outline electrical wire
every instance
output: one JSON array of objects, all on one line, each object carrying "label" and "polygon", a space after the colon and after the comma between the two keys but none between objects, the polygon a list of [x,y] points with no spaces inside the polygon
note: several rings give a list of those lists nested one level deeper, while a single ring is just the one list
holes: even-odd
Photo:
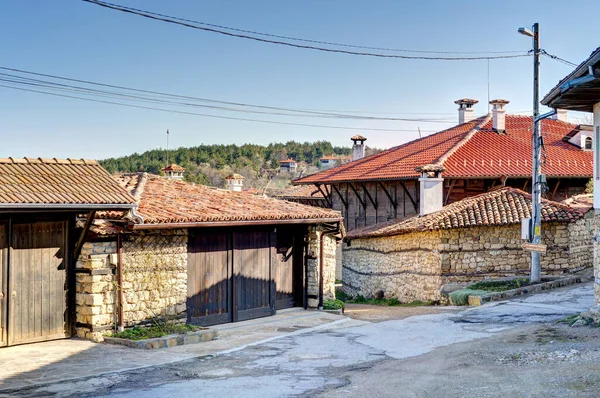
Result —
[{"label": "electrical wire", "polygon": [[238,34],[214,28],[203,26],[199,26],[201,23],[189,20],[184,20],[179,18],[151,12],[146,10],[136,9],[112,3],[105,2],[97,0],[80,0],[88,3],[115,10],[151,19],[223,35],[266,43],[274,44],[297,48],[359,56],[366,56],[384,58],[409,59],[416,60],[437,60],[454,61],[471,60],[504,59],[530,57],[530,53],[501,55],[481,56],[452,57],[444,56],[413,56],[353,51],[293,43],[277,40],[266,39],[246,34]]},{"label": "electrical wire", "polygon": [[557,56],[552,54],[550,54],[544,50],[540,50],[540,52],[541,54],[546,56],[557,61],[569,66],[576,67],[579,65],[574,63],[573,63]]},{"label": "electrical wire", "polygon": [[[379,117],[347,114],[319,111],[302,110],[290,108],[274,107],[268,106],[226,101],[221,101],[203,98],[164,93],[156,91],[137,89],[126,87],[89,81],[27,71],[5,67],[0,67],[0,70],[3,70],[61,80],[91,85],[154,95],[161,97],[222,104],[250,108],[267,109],[271,112],[266,112],[205,105],[178,102],[174,105],[195,106],[228,111],[286,116],[335,118],[380,121],[397,121],[420,122],[449,123],[452,121],[439,118],[413,118]],[[47,84],[93,91],[99,93],[108,93],[103,91],[86,88],[79,86],[67,85],[19,76],[14,74],[0,73],[0,76],[4,76]],[[144,99],[148,100],[148,97],[134,96],[127,94],[108,92],[111,94],[132,97],[136,99]],[[273,112],[270,110],[282,111],[287,113]]]},{"label": "electrical wire", "polygon": [[[349,130],[370,131],[405,132],[417,132],[413,129],[391,129],[379,128],[357,127],[340,126],[320,125],[288,122],[253,119],[234,117],[206,114],[190,112],[168,109],[152,107],[108,101],[63,94],[53,93],[40,90],[29,89],[0,84],[1,87],[22,91],[37,93],[54,96],[88,101],[122,106],[143,109],[189,115],[198,116],[221,119],[253,122],[280,125],[288,125],[308,127]],[[426,132],[436,132],[432,130]]]},{"label": "electrical wire", "polygon": [[525,52],[512,50],[504,51],[442,51],[424,50],[402,49],[356,45],[326,41],[314,40],[274,34],[267,33],[244,29],[235,28],[222,25],[215,24],[177,17],[174,17],[159,13],[141,10],[136,8],[123,6],[113,3],[98,1],[92,1],[96,4],[103,3],[109,5],[139,12],[144,12],[161,17],[173,19],[179,21],[192,23],[238,32],[262,36],[295,41],[343,47],[377,50],[395,52],[419,53],[442,54],[520,54]]}]

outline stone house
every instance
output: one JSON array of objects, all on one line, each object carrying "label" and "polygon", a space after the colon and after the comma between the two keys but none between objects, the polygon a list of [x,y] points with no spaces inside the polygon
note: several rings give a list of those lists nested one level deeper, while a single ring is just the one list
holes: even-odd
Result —
[{"label": "stone house", "polygon": [[[443,301],[442,290],[445,284],[473,282],[485,279],[529,274],[529,252],[523,251],[521,235],[521,219],[530,217],[531,199],[529,194],[515,188],[505,187],[490,192],[462,200],[446,206],[442,210],[420,217],[415,217],[402,221],[394,221],[349,232],[343,250],[343,289],[350,295],[397,297],[402,303],[415,300],[430,301]],[[559,275],[592,266],[592,259],[590,206],[580,203],[575,207],[543,199],[542,216],[543,220],[542,233],[548,251],[542,255],[542,273],[548,275]]]},{"label": "stone house", "polygon": [[75,228],[77,215],[83,213],[92,218],[96,211],[127,211],[135,208],[135,201],[96,161],[75,159],[57,159],[27,158],[21,159],[0,159],[0,346],[23,344],[70,337],[74,335],[76,327],[76,279],[79,271],[75,266],[75,260],[79,255],[87,231]]},{"label": "stone house", "polygon": [[593,244],[594,248],[595,300],[594,305],[590,310],[596,317],[600,318],[600,49],[600,48],[600,47],[591,53],[589,57],[580,64],[569,74],[562,79],[540,102],[544,105],[558,110],[562,109],[593,113],[593,125],[588,133],[589,135],[582,140],[586,146],[591,146],[593,150],[593,181],[594,235]]},{"label": "stone house", "polygon": [[136,212],[125,216],[119,212],[104,212],[95,218],[77,265],[77,333],[82,337],[101,340],[104,333],[113,329],[146,323],[158,318],[166,317],[199,325],[208,325],[245,320],[274,314],[279,309],[292,307],[317,308],[325,300],[334,298],[336,246],[343,233],[340,214],[334,211],[230,190],[218,189],[142,173],[120,175],[115,179],[136,199]]},{"label": "stone house", "polygon": [[294,173],[296,172],[298,167],[298,163],[294,159],[288,158],[290,159],[281,160],[279,161],[280,165],[280,172],[287,173]]},{"label": "stone house", "polygon": [[[477,100],[464,98],[454,102],[458,105],[458,125],[369,156],[364,156],[364,136],[351,137],[354,142],[354,161],[334,167],[294,180],[294,185],[308,185],[317,187],[326,199],[329,207],[342,213],[346,229],[350,231],[400,218],[409,218],[421,214],[421,208],[436,209],[460,200],[487,192],[499,186],[509,186],[529,192],[531,183],[531,131],[533,120],[531,116],[506,114],[507,100],[490,100],[493,110],[488,114],[478,118],[474,117]],[[547,161],[541,167],[547,179],[549,199],[558,201],[583,192],[587,183],[592,176],[592,153],[588,148],[593,140],[587,127],[567,122],[565,112],[559,112],[554,120],[546,119],[541,122],[541,130],[544,137]],[[431,177],[416,170],[429,165],[444,171]]]}]

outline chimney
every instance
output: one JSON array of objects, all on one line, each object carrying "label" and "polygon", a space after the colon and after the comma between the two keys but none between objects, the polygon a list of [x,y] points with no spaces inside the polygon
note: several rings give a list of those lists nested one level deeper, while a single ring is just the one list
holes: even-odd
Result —
[{"label": "chimney", "polygon": [[502,99],[496,99],[489,102],[493,107],[492,111],[493,125],[493,130],[503,135],[505,131],[505,111],[504,107],[510,102]]},{"label": "chimney", "polygon": [[365,154],[365,147],[364,142],[368,139],[360,135],[356,135],[350,138],[353,142],[353,161],[358,160],[364,158]]},{"label": "chimney", "polygon": [[162,171],[164,176],[168,179],[181,180],[183,179],[183,175],[186,169],[176,164],[171,164],[166,167],[160,170]]},{"label": "chimney", "polygon": [[568,120],[568,110],[564,109],[556,109],[556,113],[553,117],[554,120],[558,120],[560,121],[567,122]]},{"label": "chimney", "polygon": [[474,117],[474,110],[473,105],[479,102],[478,100],[466,98],[457,100],[453,102],[459,106],[458,110],[459,112],[459,124],[470,122]]},{"label": "chimney", "polygon": [[226,179],[227,189],[231,191],[237,192],[241,192],[243,189],[243,181],[245,177],[239,174],[234,174],[229,175],[224,179]]},{"label": "chimney", "polygon": [[420,194],[420,216],[424,216],[428,214],[436,212],[442,209],[443,205],[443,180],[442,173],[445,169],[442,166],[431,164],[414,169],[421,174],[421,178],[419,178]]}]

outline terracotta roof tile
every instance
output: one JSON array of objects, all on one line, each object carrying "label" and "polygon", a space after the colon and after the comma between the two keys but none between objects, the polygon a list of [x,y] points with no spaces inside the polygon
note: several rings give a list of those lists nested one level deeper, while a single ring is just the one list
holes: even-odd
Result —
[{"label": "terracotta roof tile", "polygon": [[273,190],[269,192],[270,196],[276,197],[282,199],[325,199],[322,192],[313,186],[307,185],[292,187],[286,189],[278,190]]},{"label": "terracotta roof tile", "polygon": [[176,164],[170,164],[161,170],[162,172],[166,171],[181,172],[185,172],[186,169],[183,167]]},{"label": "terracotta roof tile", "polygon": [[[341,182],[403,179],[414,178],[418,176],[415,168],[429,164],[436,164],[445,167],[444,177],[459,178],[474,178],[527,177],[531,175],[531,158],[532,148],[531,141],[532,117],[506,114],[505,134],[499,134],[492,130],[492,121],[489,115],[470,122],[407,143],[368,157],[316,173],[294,181],[294,184],[336,183]],[[578,129],[577,125],[557,120],[543,120],[541,126],[546,148],[546,162],[542,167],[542,172],[549,177],[576,177],[589,178],[593,175],[592,162],[593,154],[563,141],[563,137]]]},{"label": "terracotta roof tile", "polygon": [[109,174],[95,161],[91,160],[28,158],[19,159],[9,158],[0,160],[0,204],[22,204],[59,205],[63,204],[74,205],[110,205],[130,205],[134,203],[133,198],[113,180]]},{"label": "terracotta roof tile", "polygon": [[[414,232],[478,226],[497,226],[521,223],[521,219],[531,217],[531,195],[517,189],[509,187],[505,187],[500,189],[461,200],[445,207],[440,211],[421,217],[413,217],[402,221],[396,220],[385,223],[358,229],[349,232],[347,236],[349,239],[370,237],[391,236]],[[547,200],[542,200],[542,222],[571,222],[580,219],[590,208],[585,209]]]},{"label": "terracotta roof tile", "polygon": [[157,175],[141,174],[126,174],[116,177],[117,181],[131,193],[138,201],[137,213],[144,218],[144,223],[151,224],[201,222],[256,221],[260,220],[341,219],[340,213],[332,210],[319,208],[286,201],[204,186],[191,184],[186,182],[162,178]]}]

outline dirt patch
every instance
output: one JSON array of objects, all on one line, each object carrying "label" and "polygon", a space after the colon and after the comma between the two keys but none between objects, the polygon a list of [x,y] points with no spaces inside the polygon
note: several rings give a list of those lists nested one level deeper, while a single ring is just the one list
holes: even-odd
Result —
[{"label": "dirt patch", "polygon": [[439,306],[417,306],[413,307],[391,306],[383,306],[363,304],[348,304],[347,302],[345,309],[345,315],[353,319],[374,322],[381,322],[390,320],[401,319],[418,315],[435,314],[445,312],[460,311],[449,307]]}]

